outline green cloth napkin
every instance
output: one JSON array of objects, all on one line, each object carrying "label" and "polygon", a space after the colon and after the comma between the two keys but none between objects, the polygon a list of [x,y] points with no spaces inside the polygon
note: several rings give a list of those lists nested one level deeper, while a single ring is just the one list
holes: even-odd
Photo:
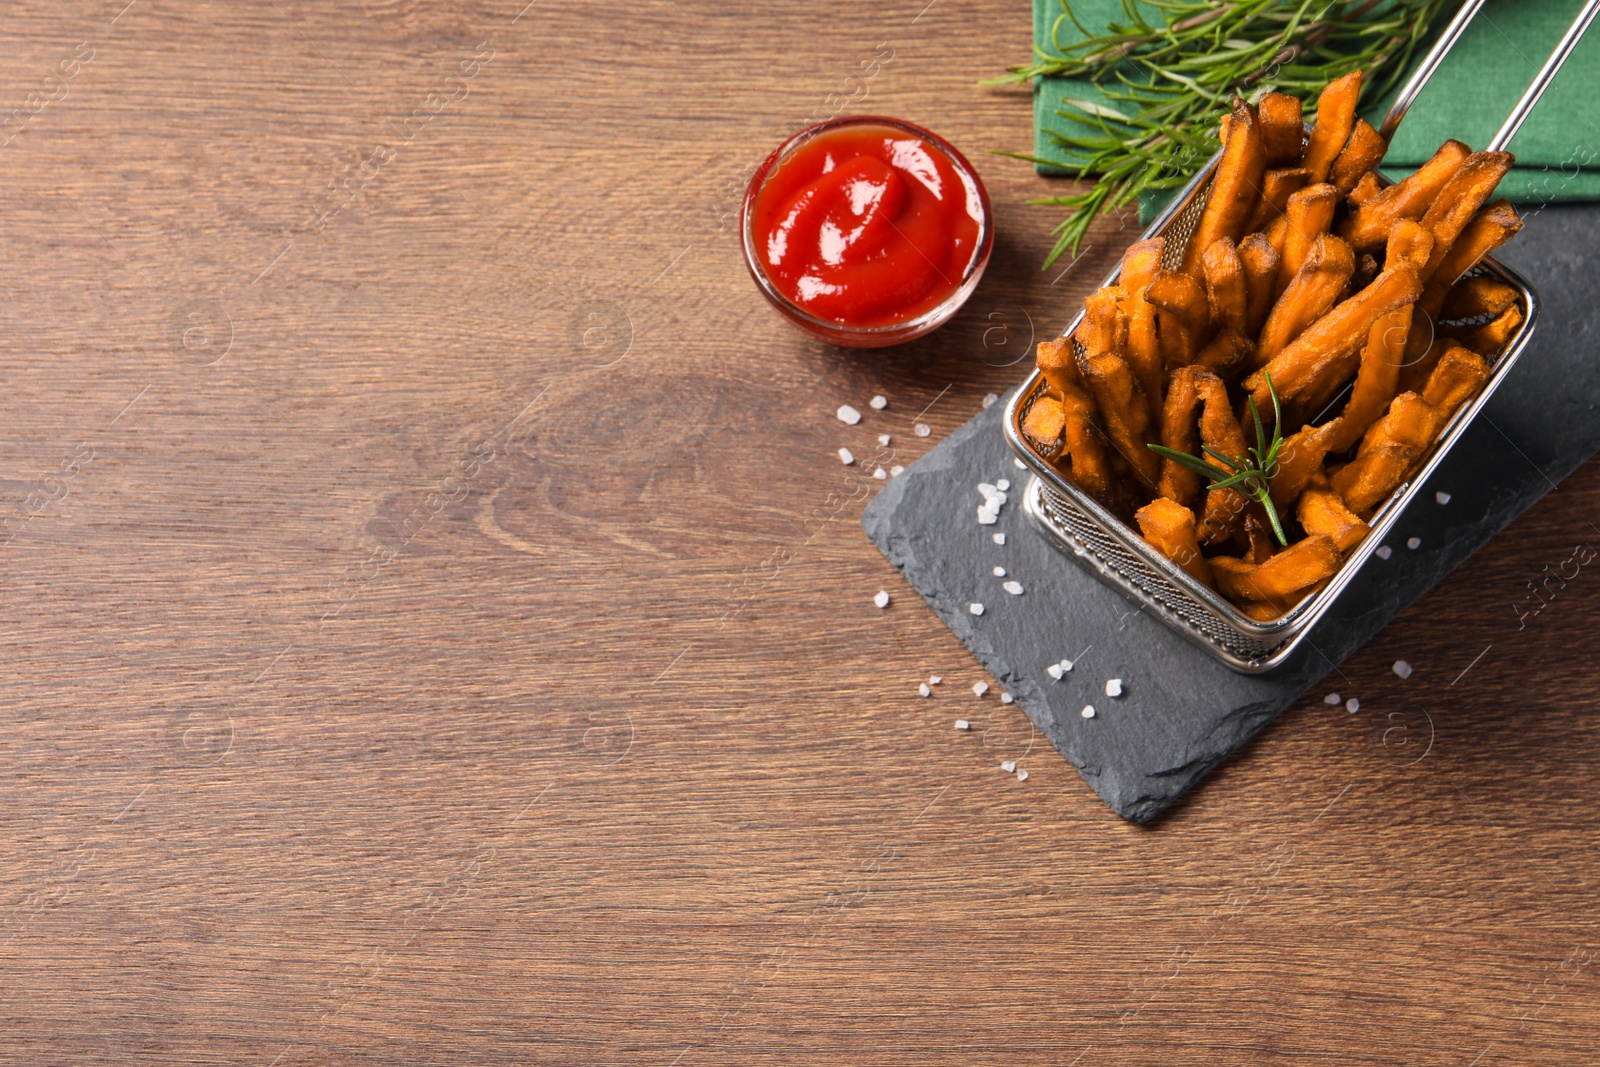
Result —
[{"label": "green cloth napkin", "polygon": [[[1487,0],[1410,110],[1386,156],[1385,174],[1401,177],[1431,156],[1443,140],[1452,137],[1480,148],[1493,136],[1582,6],[1582,0]],[[1518,163],[1500,184],[1499,193],[1521,203],[1600,200],[1600,123],[1593,104],[1600,95],[1600,33],[1598,29],[1584,37],[1510,145]],[[1034,79],[1035,157],[1064,164],[1072,159],[1046,131],[1067,129],[1071,120],[1058,115],[1069,96],[1105,102],[1095,86],[1086,80],[1051,77]],[[1120,0],[1073,0],[1073,11],[1084,25],[1095,29],[1124,19]],[[1038,50],[1057,55],[1050,31],[1062,9],[1060,0],[1033,0],[1034,41]],[[1141,198],[1141,219],[1148,223],[1172,195],[1161,192]],[[1390,103],[1384,99],[1365,116],[1376,126]],[[1078,33],[1069,19],[1058,29],[1063,41]],[[1066,174],[1059,166],[1039,164],[1040,174]]]}]

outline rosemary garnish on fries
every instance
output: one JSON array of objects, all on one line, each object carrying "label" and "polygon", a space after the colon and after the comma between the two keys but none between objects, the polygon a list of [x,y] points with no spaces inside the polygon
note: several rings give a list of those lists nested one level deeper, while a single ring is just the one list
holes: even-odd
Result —
[{"label": "rosemary garnish on fries", "polygon": [[[1397,82],[1446,0],[1252,0],[1224,4],[1191,0],[1121,0],[1127,24],[1112,24],[1097,33],[1081,23],[1068,0],[1062,0],[1063,12],[1052,25],[1051,38],[1059,56],[1040,51],[1035,61],[987,84],[1018,83],[1049,75],[1092,79],[1111,106],[1074,97],[1064,101],[1073,111],[1056,112],[1083,133],[1046,132],[1081,163],[1064,166],[1079,178],[1099,177],[1092,190],[1030,201],[1070,209],[1053,233],[1057,241],[1043,264],[1047,268],[1066,252],[1076,254],[1093,220],[1103,213],[1134,203],[1143,191],[1181,188],[1219,147],[1218,123],[1238,93],[1254,98],[1272,89],[1313,99],[1324,84],[1357,69],[1364,71],[1363,104],[1383,97]],[[1084,39],[1062,43],[1061,32],[1068,22]],[[1063,163],[1007,151],[1016,158],[1060,167]],[[1149,21],[1143,7],[1153,8],[1160,20]]]}]

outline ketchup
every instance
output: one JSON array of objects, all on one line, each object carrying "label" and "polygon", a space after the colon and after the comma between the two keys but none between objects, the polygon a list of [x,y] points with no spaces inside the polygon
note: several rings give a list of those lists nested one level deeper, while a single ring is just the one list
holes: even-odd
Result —
[{"label": "ketchup", "polygon": [[970,265],[980,252],[985,207],[977,180],[938,146],[902,128],[865,122],[819,131],[773,165],[751,206],[750,233],[761,271],[787,299],[814,317],[850,327],[876,327],[906,322],[937,308],[962,286]]}]

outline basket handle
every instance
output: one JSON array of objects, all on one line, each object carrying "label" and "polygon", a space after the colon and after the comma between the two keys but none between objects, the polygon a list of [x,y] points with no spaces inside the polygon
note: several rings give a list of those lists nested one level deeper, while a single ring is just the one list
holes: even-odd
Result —
[{"label": "basket handle", "polygon": [[[1600,0],[1588,0],[1486,149],[1490,151],[1501,151],[1514,136],[1600,10]],[[1485,0],[1466,0],[1400,91],[1378,131],[1386,142],[1390,141],[1405,115],[1467,26],[1483,4]]]}]

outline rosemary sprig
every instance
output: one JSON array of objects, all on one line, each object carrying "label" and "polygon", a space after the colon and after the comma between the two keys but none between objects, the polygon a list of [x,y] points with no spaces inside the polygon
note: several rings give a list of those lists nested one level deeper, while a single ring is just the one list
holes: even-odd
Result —
[{"label": "rosemary sprig", "polygon": [[1202,458],[1155,444],[1147,445],[1151,450],[1213,480],[1207,489],[1239,488],[1260,503],[1268,516],[1275,536],[1281,546],[1287,546],[1288,542],[1276,508],[1270,497],[1270,479],[1276,472],[1278,457],[1283,442],[1281,428],[1283,422],[1278,396],[1268,373],[1266,379],[1274,410],[1274,429],[1268,441],[1253,398],[1249,398],[1249,407],[1254,423],[1256,445],[1247,447],[1248,456],[1229,457],[1202,445],[1202,451],[1226,465],[1226,470]]},{"label": "rosemary sprig", "polygon": [[[1031,203],[1067,207],[1069,213],[1053,231],[1057,241],[1043,265],[1047,268],[1069,250],[1075,255],[1092,221],[1103,213],[1131,204],[1145,191],[1174,189],[1184,184],[1220,146],[1216,128],[1237,94],[1258,99],[1272,89],[1302,97],[1312,119],[1317,94],[1327,82],[1359,68],[1364,71],[1363,103],[1383,97],[1396,83],[1447,0],[1252,0],[1222,4],[1197,0],[1121,0],[1127,23],[1114,23],[1097,35],[1079,22],[1069,0],[1062,0],[1063,12],[1052,25],[1051,39],[1059,55],[1039,51],[1034,61],[986,84],[1018,83],[1049,76],[1088,78],[1097,85],[1108,104],[1079,99],[1064,101],[1070,109],[1055,112],[1080,132],[1046,131],[1080,163],[1065,166],[1078,178],[1099,177],[1096,187],[1086,192],[1036,199]],[[1083,39],[1062,43],[1061,35],[1068,22]],[[1006,151],[1015,158],[1057,166],[1061,163]],[[1162,17],[1156,22],[1146,17],[1146,6]]]}]

